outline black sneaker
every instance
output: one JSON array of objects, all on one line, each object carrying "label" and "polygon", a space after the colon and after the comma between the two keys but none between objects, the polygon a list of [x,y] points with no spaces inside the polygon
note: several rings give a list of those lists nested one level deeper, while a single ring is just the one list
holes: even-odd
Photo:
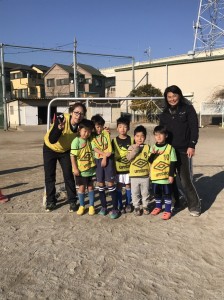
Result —
[{"label": "black sneaker", "polygon": [[132,205],[130,204],[126,206],[125,209],[126,213],[131,213],[132,211]]},{"label": "black sneaker", "polygon": [[77,211],[77,205],[74,201],[74,203],[70,203],[70,205],[69,212],[73,212]]},{"label": "black sneaker", "polygon": [[136,216],[140,216],[141,214],[140,207],[139,209],[138,207],[134,209],[134,215]]},{"label": "black sneaker", "polygon": [[46,205],[46,209],[44,209],[48,212],[50,212],[56,209],[56,204],[54,203],[50,203]]}]

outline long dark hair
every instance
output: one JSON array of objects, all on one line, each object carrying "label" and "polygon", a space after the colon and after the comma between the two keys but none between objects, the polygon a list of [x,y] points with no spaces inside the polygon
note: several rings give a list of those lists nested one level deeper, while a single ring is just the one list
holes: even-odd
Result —
[{"label": "long dark hair", "polygon": [[167,95],[170,91],[171,92],[174,94],[178,94],[180,97],[180,101],[181,103],[184,99],[181,89],[177,86],[176,85],[172,85],[172,86],[167,87],[164,92],[164,96],[166,104],[168,105],[167,99]]}]

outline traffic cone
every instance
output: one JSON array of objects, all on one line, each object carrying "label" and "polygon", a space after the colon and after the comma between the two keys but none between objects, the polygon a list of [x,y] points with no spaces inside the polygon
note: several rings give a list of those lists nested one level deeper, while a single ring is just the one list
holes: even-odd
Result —
[{"label": "traffic cone", "polygon": [[0,190],[0,203],[5,203],[9,201],[9,198],[6,196],[2,194],[1,189]]}]

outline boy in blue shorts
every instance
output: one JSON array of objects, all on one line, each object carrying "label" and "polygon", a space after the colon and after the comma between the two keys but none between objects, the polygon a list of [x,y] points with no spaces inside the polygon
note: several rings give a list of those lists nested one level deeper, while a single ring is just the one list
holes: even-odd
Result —
[{"label": "boy in blue shorts", "polygon": [[[118,204],[119,210],[123,213],[132,211],[131,200],[132,202],[131,195],[131,188],[129,175],[129,171],[130,163],[126,157],[127,155],[129,146],[133,144],[134,140],[127,134],[130,128],[130,120],[124,117],[117,118],[117,128],[118,136],[112,140],[112,144],[114,152],[116,172],[117,192]],[[126,197],[125,208],[123,207],[122,194],[122,187],[125,186],[126,193]]]},{"label": "boy in blue shorts", "polygon": [[88,191],[89,203],[89,215],[95,215],[94,202],[94,191],[93,180],[92,178],[95,174],[95,163],[89,138],[91,135],[94,126],[92,121],[85,119],[83,119],[79,125],[79,135],[72,141],[70,155],[73,172],[76,178],[76,183],[79,187],[78,192],[78,196],[80,205],[77,214],[79,215],[83,215],[85,211],[85,205],[84,200],[86,187]]},{"label": "boy in blue shorts", "polygon": [[118,204],[116,192],[115,177],[116,176],[114,164],[114,156],[112,153],[112,146],[109,132],[104,130],[105,120],[101,116],[97,114],[90,119],[93,121],[95,127],[95,131],[92,136],[91,144],[93,149],[95,153],[96,171],[96,178],[98,183],[99,191],[99,196],[101,203],[102,208],[98,214],[105,216],[107,213],[107,204],[105,190],[106,187],[105,182],[107,182],[109,192],[112,198],[112,204],[113,208],[109,214],[110,218],[115,219],[119,217]]},{"label": "boy in blue shorts", "polygon": [[165,203],[165,210],[162,216],[162,220],[167,220],[171,218],[171,206],[172,202],[171,193],[171,187],[174,180],[174,176],[177,158],[174,148],[169,144],[166,141],[168,135],[165,126],[156,126],[154,129],[155,144],[150,148],[150,154],[149,161],[151,165],[150,170],[150,174],[152,183],[152,187],[156,203],[156,207],[154,209],[151,213],[151,215],[158,215],[162,210],[162,199]]}]

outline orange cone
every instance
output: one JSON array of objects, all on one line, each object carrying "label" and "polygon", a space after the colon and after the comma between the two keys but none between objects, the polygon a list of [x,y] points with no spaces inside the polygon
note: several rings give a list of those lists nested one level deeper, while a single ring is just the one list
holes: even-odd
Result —
[{"label": "orange cone", "polygon": [[1,189],[0,190],[0,203],[5,203],[9,201],[9,198],[6,196],[2,194]]}]

